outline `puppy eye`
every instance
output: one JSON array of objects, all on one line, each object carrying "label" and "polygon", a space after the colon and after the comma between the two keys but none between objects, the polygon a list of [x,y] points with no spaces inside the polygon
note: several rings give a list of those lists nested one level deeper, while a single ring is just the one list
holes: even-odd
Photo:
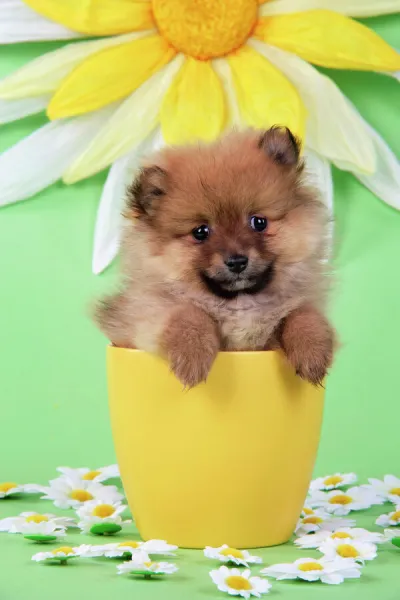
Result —
[{"label": "puppy eye", "polygon": [[198,241],[202,242],[206,240],[209,237],[210,233],[209,225],[203,224],[198,227],[192,230],[192,234],[194,238]]},{"label": "puppy eye", "polygon": [[250,218],[250,224],[251,228],[255,231],[260,232],[264,231],[267,227],[268,222],[266,218],[255,215]]}]

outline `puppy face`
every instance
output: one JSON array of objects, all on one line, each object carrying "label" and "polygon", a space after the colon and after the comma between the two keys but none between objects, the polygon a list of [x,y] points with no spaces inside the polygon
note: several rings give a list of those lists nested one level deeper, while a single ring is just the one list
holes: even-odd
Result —
[{"label": "puppy face", "polygon": [[155,161],[144,168],[128,192],[128,216],[135,218],[140,231],[146,233],[150,250],[161,276],[168,280],[180,280],[199,286],[211,294],[224,298],[234,298],[240,293],[257,294],[265,290],[282,265],[303,261],[315,252],[323,236],[324,208],[312,192],[301,184],[302,166],[299,162],[299,148],[296,140],[287,129],[273,128],[264,133],[250,132],[232,134],[211,146],[170,149],[160,154]]}]

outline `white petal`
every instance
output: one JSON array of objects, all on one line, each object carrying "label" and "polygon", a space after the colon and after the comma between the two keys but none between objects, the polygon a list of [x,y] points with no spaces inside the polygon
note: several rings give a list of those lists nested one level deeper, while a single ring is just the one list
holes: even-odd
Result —
[{"label": "white petal", "polygon": [[150,78],[122,103],[120,107],[102,129],[87,149],[67,171],[63,177],[66,182],[71,183],[89,176],[106,167],[118,158],[131,150],[136,144],[141,143],[158,124],[159,110],[162,99],[184,59],[183,55],[178,55],[165,67]]},{"label": "white petal", "polygon": [[66,120],[55,121],[47,124],[0,155],[0,205],[12,203],[30,196],[58,180],[63,172],[75,157],[80,154],[96,133],[101,125],[110,115],[115,106],[110,106],[87,116]]},{"label": "white petal", "polygon": [[271,0],[260,7],[260,15],[265,16],[305,11],[313,9],[329,9],[347,15],[355,17],[365,17],[398,12],[400,9],[400,0],[294,0]]},{"label": "white petal", "polygon": [[92,41],[71,43],[59,49],[45,54],[31,61],[0,81],[0,98],[6,99],[21,98],[53,93],[64,78],[81,62],[89,56],[103,49],[130,41],[144,36],[144,31]]},{"label": "white petal", "polygon": [[379,198],[396,209],[400,210],[400,162],[380,135],[365,121],[364,122],[366,127],[373,142],[377,160],[374,174],[368,175],[364,174],[355,170],[352,171],[357,178]]},{"label": "white petal", "polygon": [[38,113],[46,109],[50,99],[51,95],[44,95],[33,98],[10,100],[0,100],[0,124],[1,124],[17,120],[29,115]]},{"label": "white petal", "polygon": [[333,186],[330,163],[321,156],[309,149],[305,149],[304,155],[306,166],[308,181],[318,189],[325,204],[331,213],[333,212]]},{"label": "white petal", "polygon": [[160,143],[158,135],[153,134],[130,153],[120,158],[112,165],[107,178],[100,201],[95,228],[92,269],[95,274],[101,273],[114,259],[118,253],[122,220],[121,214],[124,202],[126,185],[133,179],[135,172],[139,166],[144,155],[154,150]]},{"label": "white petal", "polygon": [[27,41],[52,40],[56,40],[69,39],[82,36],[80,34],[42,16],[28,6],[21,0],[0,0],[0,44],[8,44]]},{"label": "white petal", "polygon": [[305,105],[308,115],[306,126],[306,145],[319,154],[334,162],[340,168],[349,170],[356,168],[368,173],[373,173],[375,166],[375,155],[371,138],[363,120],[355,109],[332,80],[321,74],[313,67],[305,61],[294,55],[275,47],[270,46],[253,39],[250,44],[284,73],[289,80],[295,85]]}]

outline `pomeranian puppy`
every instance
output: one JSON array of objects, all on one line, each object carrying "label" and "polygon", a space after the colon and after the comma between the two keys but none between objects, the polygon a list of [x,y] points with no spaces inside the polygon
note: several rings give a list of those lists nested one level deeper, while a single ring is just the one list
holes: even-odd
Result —
[{"label": "pomeranian puppy", "polygon": [[115,346],[139,348],[165,357],[179,380],[189,389],[206,379],[219,350],[264,350],[281,348],[298,375],[314,384],[320,384],[332,362],[334,333],[324,313],[327,279],[324,260],[327,236],[327,212],[317,193],[304,182],[298,142],[287,128],[274,127],[266,131],[233,133],[210,145],[165,149],[151,159],[128,189],[122,249],[123,288],[118,293],[101,301],[96,308],[96,322]]}]

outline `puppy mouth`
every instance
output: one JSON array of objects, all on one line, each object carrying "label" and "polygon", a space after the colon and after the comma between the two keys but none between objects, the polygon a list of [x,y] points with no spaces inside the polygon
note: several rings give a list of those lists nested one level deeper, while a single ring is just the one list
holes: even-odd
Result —
[{"label": "puppy mouth", "polygon": [[206,273],[204,271],[200,273],[203,282],[209,291],[220,298],[229,299],[233,299],[242,294],[254,295],[264,290],[269,285],[273,278],[274,274],[274,262],[271,262],[262,272],[252,277],[244,277],[243,275],[239,275],[236,279],[230,280],[211,277]]}]

